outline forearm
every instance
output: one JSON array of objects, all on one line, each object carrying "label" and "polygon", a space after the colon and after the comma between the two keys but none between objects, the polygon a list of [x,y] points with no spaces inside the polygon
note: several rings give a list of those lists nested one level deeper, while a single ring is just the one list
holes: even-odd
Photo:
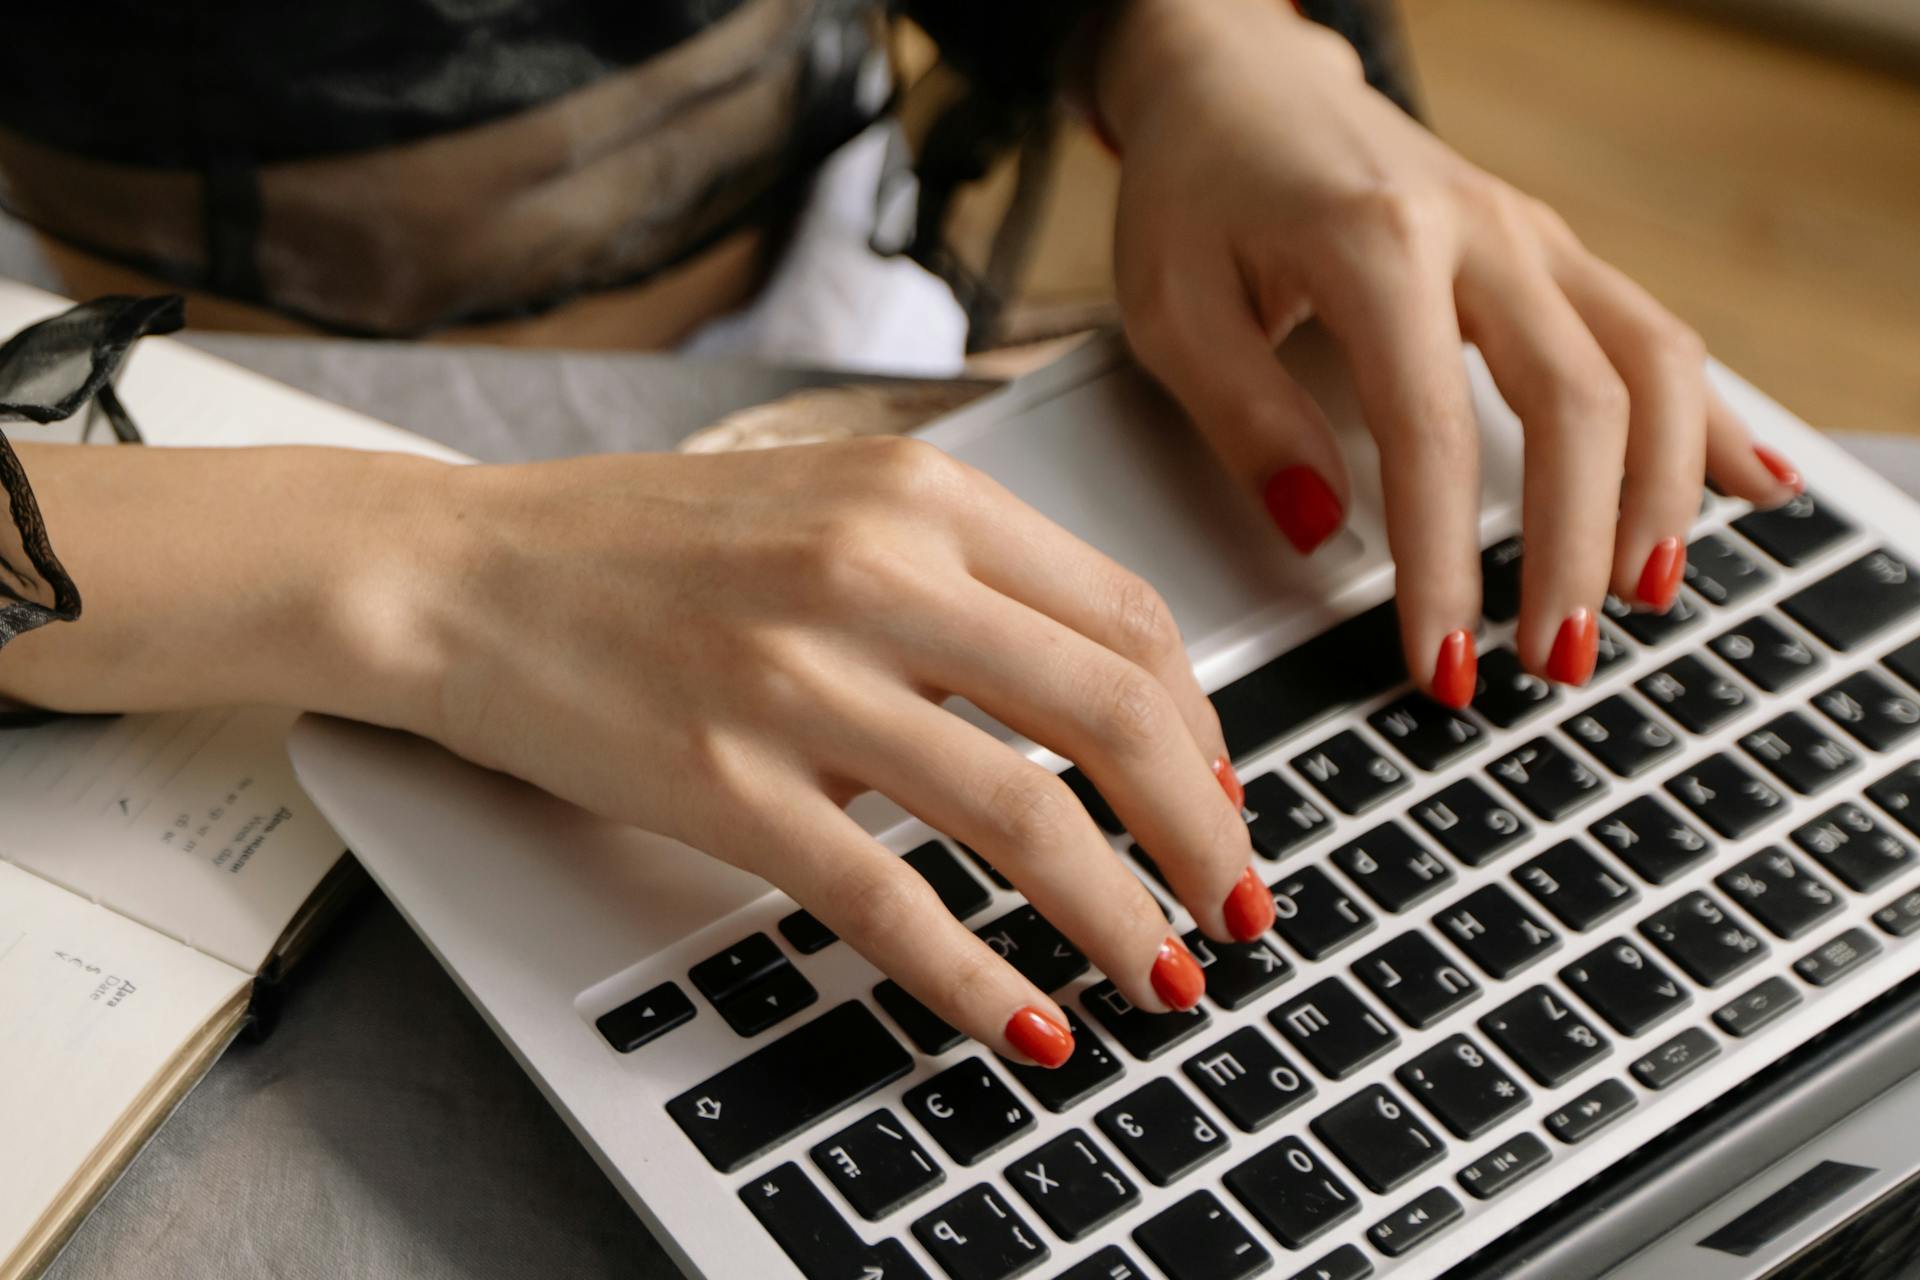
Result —
[{"label": "forearm", "polygon": [[35,487],[52,543],[83,595],[82,617],[23,635],[0,652],[0,698],[64,711],[138,711],[239,703],[288,705],[410,726],[421,723],[433,647],[410,608],[410,575],[420,574],[436,537],[434,499],[443,465],[402,456],[327,449],[194,450],[25,446],[18,450]]}]

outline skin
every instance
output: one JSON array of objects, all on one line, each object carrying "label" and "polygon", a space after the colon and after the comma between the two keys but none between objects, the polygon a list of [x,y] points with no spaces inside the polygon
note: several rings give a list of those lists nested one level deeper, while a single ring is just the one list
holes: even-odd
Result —
[{"label": "skin", "polygon": [[[1168,924],[1057,778],[942,708],[958,694],[1082,767],[1109,798],[1207,935],[1227,939],[1221,906],[1251,862],[1247,833],[1210,768],[1225,748],[1167,608],[1147,585],[965,466],[913,441],[883,439],[742,455],[630,456],[473,468],[333,450],[21,450],[57,546],[87,599],[82,620],[23,636],[0,655],[0,696],[59,710],[138,711],[246,701],[303,707],[411,730],[610,817],[670,834],[774,882],[960,1031],[1017,1058],[1003,1031],[1016,1009],[1060,1010],[946,912],[927,885],[851,823],[842,806],[872,789],[986,855],[1141,1008],[1165,1010],[1150,979]],[[1290,328],[1316,315],[1344,347],[1381,447],[1409,671],[1424,684],[1442,635],[1478,623],[1476,435],[1459,358],[1461,337],[1478,342],[1528,433],[1522,659],[1540,671],[1562,618],[1614,588],[1630,593],[1653,544],[1688,531],[1704,470],[1730,492],[1765,505],[1788,497],[1702,380],[1700,341],[1636,287],[1586,253],[1552,213],[1468,165],[1366,87],[1347,47],[1274,0],[1127,0],[1112,10],[1086,68],[1091,100],[1124,157],[1116,268],[1130,341],[1252,493],[1280,466],[1308,462],[1346,501],[1348,483],[1322,413],[1271,355]],[[1279,538],[1251,554],[1295,555]]]}]

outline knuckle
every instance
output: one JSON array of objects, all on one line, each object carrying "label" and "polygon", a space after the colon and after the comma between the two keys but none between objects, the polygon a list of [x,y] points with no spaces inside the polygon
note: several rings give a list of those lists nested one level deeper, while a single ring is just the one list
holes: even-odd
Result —
[{"label": "knuckle", "polygon": [[902,436],[863,437],[859,447],[863,454],[866,473],[883,495],[897,499],[922,500],[938,497],[950,491],[959,480],[960,464],[938,448],[918,438]]},{"label": "knuckle", "polygon": [[1035,766],[1024,766],[1013,771],[997,786],[991,799],[991,822],[1008,849],[1021,853],[1056,848],[1067,840],[1077,817],[1078,801],[1057,777]]},{"label": "knuckle", "polygon": [[1111,609],[1117,649],[1128,656],[1150,661],[1159,660],[1183,648],[1178,628],[1170,609],[1160,595],[1142,578],[1123,570],[1115,578]]},{"label": "knuckle", "polygon": [[872,939],[911,931],[923,914],[938,904],[929,887],[906,866],[890,861],[877,861],[870,865],[865,862],[837,879],[834,896],[841,904],[841,932],[855,938]]},{"label": "knuckle", "polygon": [[1110,680],[1106,693],[1091,704],[1098,709],[1093,727],[1106,745],[1124,758],[1150,751],[1163,739],[1170,713],[1166,691],[1151,675],[1131,663],[1126,663]]},{"label": "knuckle", "polygon": [[1005,980],[1007,963],[983,944],[967,947],[958,954],[944,976],[940,993],[946,1008],[956,1012],[996,1004],[994,996]]},{"label": "knuckle", "polygon": [[861,606],[888,598],[911,577],[903,563],[897,540],[887,535],[884,522],[863,514],[843,510],[823,519],[807,546],[805,572],[830,600]]},{"label": "knuckle", "polygon": [[1608,366],[1588,368],[1562,373],[1554,378],[1551,393],[1551,415],[1561,429],[1582,432],[1606,432],[1610,437],[1624,438],[1629,410],[1629,394],[1624,381]]},{"label": "knuckle", "polygon": [[1357,225],[1367,230],[1374,243],[1407,257],[1422,257],[1442,229],[1444,216],[1434,193],[1420,188],[1399,184],[1383,184],[1364,191],[1351,198],[1347,212]]}]

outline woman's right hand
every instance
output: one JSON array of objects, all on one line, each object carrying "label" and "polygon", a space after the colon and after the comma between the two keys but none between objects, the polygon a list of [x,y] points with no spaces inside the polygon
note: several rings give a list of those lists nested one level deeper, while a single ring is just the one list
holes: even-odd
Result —
[{"label": "woman's right hand", "polygon": [[1059,778],[941,705],[956,694],[1082,767],[1154,860],[1206,935],[1222,940],[1258,937],[1273,921],[1272,897],[1255,872],[1220,729],[1165,605],[1147,584],[1045,519],[985,476],[918,441],[880,438],[726,455],[638,455],[446,470],[417,526],[435,572],[405,577],[409,626],[387,629],[389,670],[407,670],[427,696],[390,703],[410,725],[473,761],[514,774],[605,816],[672,836],[773,882],[954,1027],[1001,1054],[1058,1066],[1072,1046],[1059,1006],[946,911],[928,884],[842,812],[851,798],[872,789],[987,858],[1135,1004],[1152,1012],[1194,1005],[1204,978],[1157,905]]}]

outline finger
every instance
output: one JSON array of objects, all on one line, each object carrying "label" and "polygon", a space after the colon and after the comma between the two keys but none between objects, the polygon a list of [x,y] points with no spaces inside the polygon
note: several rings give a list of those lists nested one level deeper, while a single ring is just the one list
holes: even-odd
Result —
[{"label": "finger", "polygon": [[1015,730],[1074,761],[1107,799],[1130,834],[1149,853],[1198,925],[1213,938],[1248,940],[1271,925],[1271,897],[1250,872],[1252,850],[1246,827],[1186,730],[1166,689],[1147,671],[1021,603],[977,585],[946,611],[951,622],[909,658],[916,679],[959,694]]},{"label": "finger", "polygon": [[942,707],[901,690],[874,695],[850,723],[870,725],[866,748],[848,767],[921,820],[981,853],[1133,1003],[1152,1012],[1191,1008],[1205,985],[1197,965],[1173,933],[1159,904],[1117,856],[1060,778]]},{"label": "finger", "polygon": [[1335,256],[1314,286],[1317,307],[1345,352],[1367,423],[1378,444],[1389,544],[1396,566],[1396,591],[1405,659],[1412,678],[1448,706],[1463,707],[1473,694],[1477,667],[1475,641],[1480,609],[1479,426],[1473,411],[1443,253],[1374,233],[1358,237],[1357,245]]},{"label": "finger", "polygon": [[1747,429],[1719,395],[1708,388],[1706,471],[1723,492],[1766,508],[1780,505],[1805,492],[1805,483],[1797,469],[1789,460],[1768,446],[1754,443]]},{"label": "finger", "polygon": [[758,834],[755,857],[770,862],[771,877],[802,906],[933,1012],[958,1030],[1006,1057],[1050,1067],[1062,1065],[1073,1051],[1072,1037],[1061,1008],[949,913],[929,884],[901,859],[884,848],[821,794],[803,791],[778,807],[780,826]]},{"label": "finger", "polygon": [[1549,251],[1554,277],[1626,387],[1629,410],[1624,474],[1611,577],[1613,593],[1637,606],[1663,612],[1675,601],[1684,570],[1686,540],[1699,509],[1707,450],[1707,393],[1704,349],[1698,336],[1659,305],[1645,290],[1608,265],[1578,249]]},{"label": "finger", "polygon": [[1128,341],[1143,365],[1172,393],[1230,472],[1248,486],[1298,554],[1311,554],[1339,528],[1350,500],[1349,481],[1340,452],[1320,407],[1281,365],[1275,353],[1278,338],[1255,312],[1225,247],[1212,254],[1193,253],[1164,269],[1166,282],[1149,298],[1132,300],[1126,310]]},{"label": "finger", "polygon": [[1502,394],[1521,419],[1526,440],[1523,534],[1526,546],[1517,647],[1526,667],[1553,680],[1578,685],[1591,677],[1597,654],[1597,619],[1611,575],[1627,440],[1628,400],[1624,384],[1536,252],[1526,252],[1510,241],[1470,253],[1457,286],[1463,323],[1482,352]]}]

